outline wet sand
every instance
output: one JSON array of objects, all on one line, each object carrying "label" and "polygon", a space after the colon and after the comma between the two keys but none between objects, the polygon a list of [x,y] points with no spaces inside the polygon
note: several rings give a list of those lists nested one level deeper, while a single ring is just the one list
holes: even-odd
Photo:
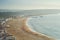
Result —
[{"label": "wet sand", "polygon": [[56,40],[45,35],[35,32],[32,31],[28,26],[27,24],[26,26],[26,22],[28,18],[24,18],[18,17],[20,18],[12,19],[6,22],[6,25],[9,25],[9,27],[7,26],[9,28],[6,28],[6,32],[9,34],[13,35],[16,39],[17,40]]}]

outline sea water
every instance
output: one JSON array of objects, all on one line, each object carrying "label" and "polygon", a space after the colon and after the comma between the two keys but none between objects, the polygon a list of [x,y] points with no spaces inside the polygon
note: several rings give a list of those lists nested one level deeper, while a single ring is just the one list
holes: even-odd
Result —
[{"label": "sea water", "polygon": [[60,40],[60,14],[52,14],[48,15],[44,15],[38,16],[33,16],[29,18],[28,19],[27,24],[28,24],[30,28],[39,33],[46,34],[44,35],[51,36],[52,37]]}]

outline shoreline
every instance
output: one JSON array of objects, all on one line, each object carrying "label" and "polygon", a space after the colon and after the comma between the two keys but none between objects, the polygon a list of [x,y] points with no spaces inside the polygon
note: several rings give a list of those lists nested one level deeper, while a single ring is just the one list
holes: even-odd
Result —
[{"label": "shoreline", "polygon": [[[39,40],[37,39],[41,40],[39,39],[46,40],[56,40],[43,34],[32,31],[31,29],[26,23],[28,20],[28,18],[18,18],[16,19],[12,19],[14,20],[7,21],[7,25],[11,26],[10,27],[6,29],[7,33],[11,34],[16,37],[16,40],[24,40],[22,39],[26,40]],[[19,37],[19,35],[20,35],[20,36]],[[35,37],[37,38],[34,38]],[[30,39],[28,39],[28,38],[29,38]]]}]

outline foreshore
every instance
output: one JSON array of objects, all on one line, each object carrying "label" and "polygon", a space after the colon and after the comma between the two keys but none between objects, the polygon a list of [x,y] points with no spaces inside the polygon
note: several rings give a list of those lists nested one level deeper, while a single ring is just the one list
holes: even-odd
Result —
[{"label": "foreshore", "polygon": [[6,23],[6,25],[9,25],[9,28],[6,28],[6,32],[12,35],[17,39],[15,40],[56,40],[52,38],[40,33],[32,31],[30,27],[29,29],[29,27],[26,23],[28,19],[28,18],[29,17],[25,18],[17,17],[19,18],[8,20]]}]

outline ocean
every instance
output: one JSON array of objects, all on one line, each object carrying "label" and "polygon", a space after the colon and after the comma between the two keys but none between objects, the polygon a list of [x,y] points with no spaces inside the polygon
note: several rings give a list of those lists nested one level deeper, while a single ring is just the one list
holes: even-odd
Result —
[{"label": "ocean", "polygon": [[53,38],[60,39],[60,13],[58,14],[51,14],[47,15],[35,16],[29,17],[27,23],[32,30],[36,32],[44,34]]}]

